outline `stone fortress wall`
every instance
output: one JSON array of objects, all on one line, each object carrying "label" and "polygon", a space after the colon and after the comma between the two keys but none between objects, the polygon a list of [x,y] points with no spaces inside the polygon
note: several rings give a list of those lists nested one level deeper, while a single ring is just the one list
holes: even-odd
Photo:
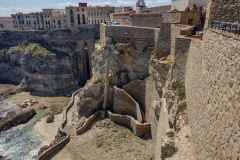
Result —
[{"label": "stone fortress wall", "polygon": [[[205,30],[201,47],[191,42],[189,48],[189,41],[187,45],[182,45],[186,50],[187,59],[186,63],[185,80],[187,104],[189,109],[190,119],[194,141],[196,145],[196,152],[198,159],[240,159],[240,150],[239,146],[240,142],[240,120],[239,116],[240,102],[240,57],[239,50],[240,43],[239,39],[218,31],[210,29]],[[207,23],[213,19],[223,21],[227,19],[232,20],[236,11],[235,1],[219,0],[221,1],[209,1],[209,9],[207,17]],[[226,14],[225,10],[232,10]]]},{"label": "stone fortress wall", "polygon": [[200,49],[193,44],[191,44],[188,55],[185,82],[187,98],[187,102],[190,113],[190,119],[192,127],[192,130],[197,150],[198,159],[240,159],[240,150],[239,146],[240,142],[240,118],[239,114],[240,104],[240,100],[239,96],[240,90],[240,60],[239,49],[240,44],[239,40],[235,40],[232,38],[226,37],[218,33],[216,33],[210,30],[207,30],[204,35],[202,46]]}]

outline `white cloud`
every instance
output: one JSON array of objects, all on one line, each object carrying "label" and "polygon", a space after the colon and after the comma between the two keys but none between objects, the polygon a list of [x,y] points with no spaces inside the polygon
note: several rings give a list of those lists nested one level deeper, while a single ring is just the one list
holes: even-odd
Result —
[{"label": "white cloud", "polygon": [[[0,17],[9,16],[12,14],[20,12],[24,13],[35,12],[39,12],[43,9],[41,8],[56,8],[63,9],[67,6],[78,6],[78,3],[68,2],[64,2],[66,3],[48,4],[37,7],[28,8],[20,7],[0,7]],[[90,6],[97,6],[95,5],[102,6],[107,6],[105,5],[114,6],[133,6],[135,7],[137,0],[116,0],[116,3],[110,2],[112,1],[97,0],[93,0],[89,2],[87,2],[89,7]],[[171,0],[145,0],[147,8],[148,7],[149,7],[161,5],[166,5],[171,4]]]},{"label": "white cloud", "polygon": [[41,7],[37,8],[30,8],[14,7],[0,7],[0,17],[10,17],[11,15],[12,14],[20,12],[24,13],[35,12],[39,12],[41,11]]}]

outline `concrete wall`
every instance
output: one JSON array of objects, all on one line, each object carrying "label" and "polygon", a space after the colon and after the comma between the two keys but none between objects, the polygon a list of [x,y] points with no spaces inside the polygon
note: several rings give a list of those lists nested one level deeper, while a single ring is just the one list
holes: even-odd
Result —
[{"label": "concrete wall", "polygon": [[187,102],[190,114],[190,120],[192,127],[192,131],[197,150],[198,159],[240,159],[240,150],[239,146],[240,142],[240,116],[239,112],[240,106],[239,96],[240,90],[240,60],[239,50],[240,48],[240,41],[229,37],[227,37],[209,30],[207,30],[204,35],[203,39],[202,48],[198,48],[193,42],[191,44],[187,61],[185,85],[186,86]]},{"label": "concrete wall", "polygon": [[113,107],[113,111],[114,113],[123,115],[127,115],[131,116],[137,120],[141,123],[143,122],[142,113],[141,115],[141,110],[138,104],[128,93],[121,89],[119,89],[116,87],[114,87],[114,94]]}]

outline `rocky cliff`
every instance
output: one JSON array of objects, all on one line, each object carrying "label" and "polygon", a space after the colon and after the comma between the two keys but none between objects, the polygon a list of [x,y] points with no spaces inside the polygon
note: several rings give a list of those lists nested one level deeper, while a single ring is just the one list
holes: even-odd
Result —
[{"label": "rocky cliff", "polygon": [[62,53],[56,52],[58,51],[53,52],[44,47],[38,43],[32,43],[25,41],[17,46],[6,49],[0,51],[0,75],[1,73],[0,82],[8,82],[17,84],[21,84],[22,89],[28,89],[35,90],[33,89],[44,91],[52,92],[58,90],[64,90],[72,87],[76,85],[78,81],[74,77],[73,73],[71,69],[71,62],[69,56]]},{"label": "rocky cliff", "polygon": [[22,89],[27,89],[47,92],[54,93],[72,88],[76,86],[85,84],[86,80],[90,78],[91,74],[91,55],[94,50],[94,45],[95,38],[98,38],[98,27],[94,25],[88,25],[69,29],[63,29],[47,31],[0,31],[0,74],[1,72],[0,82],[3,82],[19,84]]}]

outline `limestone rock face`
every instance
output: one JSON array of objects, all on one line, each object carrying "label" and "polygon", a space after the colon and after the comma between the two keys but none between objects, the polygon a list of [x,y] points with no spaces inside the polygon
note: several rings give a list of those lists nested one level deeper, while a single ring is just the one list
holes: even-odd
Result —
[{"label": "limestone rock face", "polygon": [[98,83],[96,84],[90,84],[86,85],[83,89],[79,94],[78,106],[79,116],[80,117],[84,116],[87,117],[88,117],[96,111],[102,108],[103,102],[103,89],[104,87],[102,83]]},{"label": "limestone rock face", "polygon": [[28,51],[27,48],[12,47],[7,50],[0,50],[0,81],[5,82],[9,82],[19,84],[24,89],[46,90],[49,92],[53,92],[57,90],[63,90],[72,87],[77,83],[74,77],[73,71],[71,69],[71,65],[69,57],[67,56],[60,58],[55,54],[50,52],[44,56],[44,51],[35,55],[33,51]]},{"label": "limestone rock face", "polygon": [[31,119],[36,113],[36,111],[35,110],[31,108],[26,108],[28,109],[25,109],[17,113],[14,113],[5,118],[0,120],[0,131],[6,130],[11,128],[12,127],[22,123],[24,123]]}]

